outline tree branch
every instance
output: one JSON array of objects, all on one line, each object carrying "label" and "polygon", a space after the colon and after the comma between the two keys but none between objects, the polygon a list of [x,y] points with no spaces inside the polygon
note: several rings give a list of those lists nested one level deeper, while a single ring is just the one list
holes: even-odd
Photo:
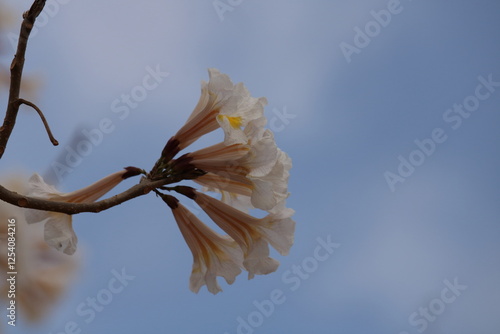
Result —
[{"label": "tree branch", "polygon": [[121,193],[112,197],[92,203],[77,203],[59,202],[41,199],[22,195],[15,192],[11,191],[0,185],[0,198],[5,201],[11,204],[22,208],[26,208],[70,214],[75,214],[85,212],[91,212],[96,213],[118,205],[134,198],[147,194],[151,191],[159,187],[178,181],[179,180],[165,179],[153,181],[143,178],[140,183]]},{"label": "tree branch", "polygon": [[8,104],[6,113],[2,127],[0,127],[0,158],[2,157],[15,124],[20,104],[18,103],[24,65],[26,51],[28,39],[36,19],[43,9],[45,5],[46,0],[35,0],[29,11],[25,12],[23,15],[23,21],[21,27],[17,50],[16,54],[10,67],[11,75]]},{"label": "tree branch", "polygon": [[[140,183],[121,193],[110,198],[91,203],[72,203],[55,201],[27,196],[11,191],[0,185],[0,199],[13,205],[23,208],[70,214],[75,214],[83,212],[92,212],[96,213],[118,205],[134,198],[147,194],[157,188],[186,179],[193,179],[200,175],[200,171],[193,167],[187,170],[178,171],[170,165],[170,169],[154,173],[156,179],[143,178]],[[50,128],[42,112],[36,105],[19,97],[28,39],[36,19],[45,6],[46,0],[35,0],[29,11],[24,13],[16,55],[13,60],[10,68],[11,72],[8,105],[3,124],[0,128],[0,158],[2,157],[15,124],[20,105],[25,104],[35,109],[41,118],[50,139],[54,145],[59,144],[52,135]]]},{"label": "tree branch", "polygon": [[18,103],[19,105],[24,104],[31,107],[36,110],[40,117],[43,123],[50,140],[53,145],[55,146],[59,145],[58,141],[54,138],[51,131],[48,123],[43,113],[40,108],[39,108],[33,103],[29,101],[22,99],[18,99]]}]

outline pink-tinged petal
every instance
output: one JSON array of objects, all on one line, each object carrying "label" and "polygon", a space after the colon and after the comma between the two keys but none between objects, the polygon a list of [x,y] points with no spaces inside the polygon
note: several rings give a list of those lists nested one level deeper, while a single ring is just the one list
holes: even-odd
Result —
[{"label": "pink-tinged petal", "polygon": [[226,146],[238,143],[246,144],[247,137],[242,129],[251,121],[262,117],[263,113],[263,107],[267,102],[265,98],[256,98],[252,97],[246,87],[241,83],[234,85],[228,76],[215,69],[209,69],[209,74],[210,78],[208,83],[202,81],[201,97],[187,121],[179,130],[174,137],[179,142],[178,146],[181,150],[188,146],[202,136],[220,127],[224,129]]},{"label": "pink-tinged petal", "polygon": [[219,276],[223,277],[228,284],[232,284],[237,276],[241,273],[242,262],[243,260],[242,252],[234,240],[229,237],[220,235],[208,227],[186,208],[182,204],[178,203],[175,205],[171,206],[173,214],[181,232],[193,255],[193,264],[192,273],[190,279],[190,290],[197,293],[202,286],[206,285],[208,290],[214,294],[222,291],[216,279]]},{"label": "pink-tinged petal", "polygon": [[62,195],[62,200],[66,202],[77,203],[90,203],[94,202],[100,198],[111,190],[124,180],[123,176],[129,172],[126,170],[122,170],[109,175],[90,185],[81,189],[68,193]]},{"label": "pink-tinged petal", "polygon": [[249,210],[254,208],[255,207],[251,204],[251,200],[250,196],[245,195],[241,195],[237,193],[226,191],[221,191],[221,201],[237,209],[246,213],[249,213]]},{"label": "pink-tinged petal", "polygon": [[269,251],[268,244],[270,244],[282,255],[288,254],[289,250],[293,244],[295,227],[295,222],[288,217],[269,215],[260,219],[254,217],[233,207],[207,195],[195,191],[193,198],[196,202],[216,224],[237,242],[243,250],[244,256],[244,268],[249,271],[249,277],[253,277],[254,274],[268,273],[274,268],[277,262],[272,260],[269,256]]},{"label": "pink-tinged petal", "polygon": [[[296,222],[289,217],[282,217],[270,214],[261,220],[260,230],[262,234],[264,239],[268,241],[281,255],[288,255],[290,249],[294,242],[294,235]],[[288,213],[293,214],[293,209]]]},{"label": "pink-tinged petal", "polygon": [[251,196],[253,187],[252,183],[248,180],[240,177],[238,178],[234,176],[232,178],[229,174],[223,175],[219,175],[210,172],[194,180],[197,183],[207,188],[208,191],[223,191],[236,194]]},{"label": "pink-tinged petal", "polygon": [[267,243],[262,239],[257,239],[253,244],[253,246],[245,258],[243,264],[245,268],[248,272],[248,279],[252,279],[256,275],[266,275],[275,272],[279,266],[280,262],[270,257],[269,256],[269,248]]},{"label": "pink-tinged petal", "polygon": [[220,110],[214,107],[214,109],[209,109],[205,112],[199,114],[179,129],[174,138],[180,142],[178,146],[180,150],[181,150],[188,146],[205,134],[209,133],[215,130],[220,127],[216,121],[216,117]]},{"label": "pink-tinged petal", "polygon": [[192,158],[192,164],[205,163],[203,164],[218,163],[228,163],[239,159],[246,155],[251,148],[247,145],[241,144],[227,145],[224,143],[219,143],[214,145],[198,150],[188,154],[188,156]]},{"label": "pink-tinged petal", "polygon": [[188,123],[200,114],[207,112],[213,104],[217,104],[218,101],[222,101],[226,100],[230,95],[231,97],[234,87],[234,86],[230,78],[225,74],[220,73],[217,69],[210,68],[208,69],[209,77],[209,82],[202,81],[202,90],[199,102],[198,103],[189,117],[187,121]]}]

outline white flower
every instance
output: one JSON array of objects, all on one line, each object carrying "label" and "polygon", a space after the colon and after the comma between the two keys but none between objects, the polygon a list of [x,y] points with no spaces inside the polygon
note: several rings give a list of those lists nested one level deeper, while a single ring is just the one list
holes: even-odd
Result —
[{"label": "white flower", "polygon": [[262,127],[265,123],[259,119],[251,123],[244,129],[248,137],[247,145],[237,144],[226,146],[223,142],[186,155],[192,158],[191,163],[198,168],[208,173],[194,180],[204,186],[208,190],[221,192],[223,201],[229,204],[234,204],[241,208],[256,208],[275,213],[278,208],[284,208],[283,203],[289,195],[287,186],[289,175],[289,171],[292,166],[291,160],[286,153],[277,148],[272,132]]},{"label": "white flower", "polygon": [[[270,214],[263,218],[256,218],[214,198],[194,190],[194,199],[197,203],[217,225],[236,241],[243,251],[244,257],[243,266],[249,273],[249,278],[251,278],[256,274],[267,274],[275,271],[279,265],[279,262],[269,257],[269,243],[282,255],[287,255],[293,243],[294,237],[295,223],[289,216],[282,213],[278,214]],[[287,213],[292,214],[293,210]]]},{"label": "white flower", "polygon": [[[55,304],[67,290],[72,280],[80,260],[75,256],[69,257],[49,247],[43,238],[43,228],[41,224],[28,225],[23,216],[24,209],[0,201],[0,249],[2,253],[7,254],[9,233],[14,231],[8,229],[8,221],[13,222],[14,219],[16,256],[15,270],[18,274],[16,278],[16,305],[19,306],[22,318],[32,322],[40,320],[45,317]],[[0,295],[8,303],[8,283],[5,276],[7,272],[14,271],[8,265],[6,255],[0,260],[0,290],[5,292]],[[19,193],[25,193],[27,185],[21,175],[8,177],[6,187]]]},{"label": "white flower", "polygon": [[218,293],[222,290],[216,280],[217,276],[224,277],[228,284],[232,284],[237,276],[241,273],[242,262],[243,258],[241,250],[234,240],[229,237],[220,235],[208,227],[186,208],[172,196],[167,202],[171,208],[180,230],[193,255],[193,266],[190,281],[190,290],[197,293],[202,286],[206,285],[209,291],[214,294]]},{"label": "white flower", "polygon": [[278,149],[277,158],[275,163],[271,170],[268,174],[261,176],[254,176],[250,175],[249,178],[253,183],[255,188],[255,195],[252,196],[252,203],[254,207],[262,209],[272,213],[276,213],[284,202],[289,197],[288,187],[289,171],[292,166],[291,158],[284,152]]},{"label": "white flower", "polygon": [[[84,188],[70,193],[64,193],[60,192],[52,186],[46,184],[41,176],[36,173],[29,179],[29,189],[27,195],[47,200],[74,203],[89,203],[94,202],[112,189],[123,180],[129,177],[138,174],[125,169],[114,173]],[[69,255],[73,254],[76,250],[77,242],[77,237],[72,227],[72,216],[62,213],[28,209],[25,212],[27,222],[31,224],[39,222],[46,221],[44,227],[44,234],[45,240],[50,246]]]},{"label": "white flower", "polygon": [[209,83],[202,81],[202,89],[200,99],[187,121],[176,134],[173,138],[179,141],[179,149],[183,149],[195,141],[200,137],[220,127],[224,130],[225,136],[225,143],[229,145],[237,143],[247,143],[247,138],[242,128],[246,126],[250,121],[260,118],[263,114],[263,108],[267,101],[265,98],[257,98],[251,97],[250,93],[242,83],[234,85],[228,76],[220,73],[217,69],[209,69]]}]

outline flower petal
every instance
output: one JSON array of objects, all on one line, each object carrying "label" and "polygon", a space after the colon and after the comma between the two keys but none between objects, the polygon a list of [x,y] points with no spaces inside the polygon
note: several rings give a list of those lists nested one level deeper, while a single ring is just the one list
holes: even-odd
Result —
[{"label": "flower petal", "polygon": [[29,195],[35,197],[46,199],[59,199],[62,193],[52,186],[48,185],[38,173],[34,173],[30,178],[28,182],[29,189],[28,190]]},{"label": "flower petal", "polygon": [[190,290],[197,293],[203,285],[207,285],[208,290],[215,295],[222,290],[216,280],[217,276],[224,277],[228,284],[232,284],[236,278],[241,272],[243,257],[242,252],[234,240],[229,237],[220,235],[208,227],[186,208],[182,204],[178,203],[172,207],[173,214],[181,232],[185,239],[193,255],[193,264],[192,273],[190,279]]},{"label": "flower petal", "polygon": [[253,246],[250,251],[245,258],[243,264],[245,268],[248,272],[248,279],[252,279],[256,275],[264,275],[269,274],[276,271],[279,266],[280,262],[270,257],[269,256],[269,248],[267,243],[261,239],[257,239],[253,244]]},{"label": "flower petal", "polygon": [[266,176],[257,177],[249,176],[249,179],[253,182],[255,190],[252,193],[252,204],[257,208],[271,212],[273,208],[283,201],[289,196],[288,187],[289,171],[292,166],[291,160],[286,153],[278,149],[278,154],[276,162],[271,171]]},{"label": "flower petal", "polygon": [[213,221],[239,244],[243,251],[244,255],[244,260],[243,264],[245,268],[249,273],[250,279],[255,274],[268,273],[277,269],[277,262],[269,257],[269,249],[268,244],[270,244],[279,252],[283,255],[287,254],[293,243],[293,237],[295,229],[295,222],[288,217],[269,215],[260,219],[253,217],[214,198],[199,192],[195,191],[193,198],[196,202],[207,214]]},{"label": "flower petal", "polygon": [[208,83],[202,81],[202,90],[200,99],[187,121],[179,130],[174,137],[179,141],[179,149],[183,149],[195,141],[200,137],[220,127],[223,128],[225,135],[225,144],[230,145],[238,143],[247,144],[247,136],[242,129],[251,121],[262,117],[264,106],[268,101],[264,98],[256,98],[252,97],[246,87],[241,83],[234,85],[228,76],[215,69],[209,69],[209,74],[210,78]]},{"label": "flower petal", "polygon": [[52,212],[43,211],[41,210],[29,209],[25,209],[24,212],[27,223],[30,224],[41,222],[51,217]]},{"label": "flower petal", "polygon": [[264,111],[264,107],[267,103],[267,99],[263,98],[253,98],[243,84],[239,84],[235,86],[234,93],[235,99],[233,101],[229,101],[221,110],[217,120],[219,124],[224,131],[225,137],[224,141],[226,145],[229,145],[239,143],[245,144],[249,140],[243,128],[247,126],[251,121],[262,118]]},{"label": "flower petal", "polygon": [[78,240],[76,235],[72,227],[72,216],[60,213],[52,213],[48,220],[45,224],[44,231],[44,237],[46,242],[51,246],[56,249],[65,253],[65,254],[72,255],[76,250]]},{"label": "flower petal", "polygon": [[111,174],[99,180],[88,186],[78,190],[68,193],[61,195],[63,201],[67,202],[76,203],[90,203],[94,202],[100,198],[115,187],[124,180],[123,176],[129,171],[123,170]]},{"label": "flower petal", "polygon": [[206,164],[222,162],[234,161],[241,158],[247,154],[250,149],[249,145],[237,144],[231,145],[227,145],[224,143],[219,143],[190,153],[187,155],[193,159],[191,163],[196,165],[199,163],[204,163]]}]

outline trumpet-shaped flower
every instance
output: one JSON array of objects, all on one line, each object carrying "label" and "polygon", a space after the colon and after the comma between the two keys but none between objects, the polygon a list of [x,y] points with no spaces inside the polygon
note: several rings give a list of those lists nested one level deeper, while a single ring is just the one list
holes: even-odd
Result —
[{"label": "trumpet-shaped flower", "polygon": [[290,211],[287,215],[281,214],[270,214],[263,218],[256,218],[216,199],[207,195],[193,190],[187,192],[217,225],[236,241],[243,251],[244,257],[243,266],[249,273],[249,278],[253,278],[254,274],[267,274],[273,272],[277,269],[279,262],[269,257],[269,244],[273,246],[281,255],[287,255],[293,243],[294,238],[295,222],[289,217]]},{"label": "trumpet-shaped flower", "polygon": [[[41,176],[36,173],[29,179],[29,186],[28,195],[30,196],[48,200],[72,203],[89,203],[94,202],[108,192],[125,179],[139,174],[134,168],[128,168],[112,174],[84,188],[68,193],[64,193],[60,192],[52,186],[46,184]],[[73,254],[76,250],[77,242],[77,238],[72,226],[72,216],[62,213],[28,209],[25,213],[27,222],[31,224],[38,222],[46,221],[44,227],[44,233],[45,241],[52,247],[69,255]]]},{"label": "trumpet-shaped flower", "polygon": [[243,257],[242,252],[237,243],[229,237],[220,235],[208,227],[176,199],[172,196],[168,196],[166,202],[171,208],[177,224],[193,255],[193,265],[190,280],[190,290],[197,293],[202,286],[206,285],[209,291],[214,294],[222,291],[216,279],[219,276],[224,277],[228,284],[232,284],[241,271]]},{"label": "trumpet-shaped flower", "polygon": [[178,142],[178,149],[181,150],[195,141],[200,137],[220,127],[224,130],[225,136],[225,143],[229,145],[237,143],[246,143],[247,139],[243,129],[250,121],[260,118],[263,114],[263,108],[268,101],[264,98],[256,98],[252,97],[246,87],[241,83],[234,85],[228,76],[215,69],[209,69],[209,82],[202,82],[201,96],[195,108],[185,124],[179,130],[174,137]]},{"label": "trumpet-shaped flower", "polygon": [[239,203],[239,207],[256,208],[276,213],[289,195],[287,187],[289,171],[292,166],[291,161],[287,154],[277,148],[272,131],[263,128],[265,122],[262,118],[249,123],[245,130],[248,139],[247,144],[237,144],[226,146],[222,143],[187,154],[191,159],[192,164],[208,173],[194,180],[209,190],[221,192],[223,201],[232,204]]}]

